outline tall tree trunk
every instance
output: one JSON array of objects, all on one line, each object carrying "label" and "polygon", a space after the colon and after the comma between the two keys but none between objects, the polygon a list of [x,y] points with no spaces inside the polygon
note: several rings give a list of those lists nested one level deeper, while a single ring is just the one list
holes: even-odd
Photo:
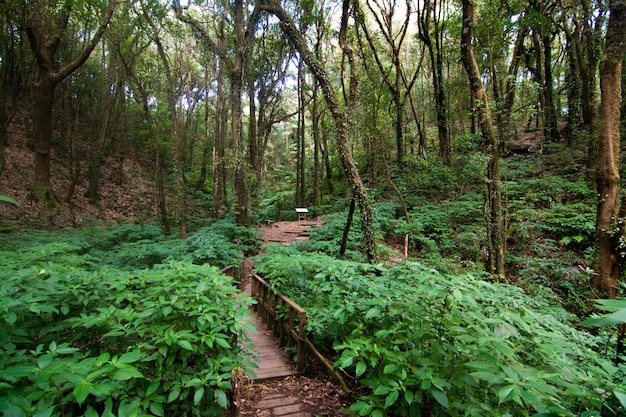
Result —
[{"label": "tall tree trunk", "polygon": [[50,208],[54,208],[58,201],[54,193],[51,182],[51,165],[52,115],[54,104],[54,92],[56,87],[56,83],[47,73],[47,68],[40,69],[40,78],[39,83],[36,87],[35,108],[33,120],[33,138],[35,146],[34,151],[35,168],[33,182],[33,190],[38,199],[46,206]]},{"label": "tall tree trunk", "polygon": [[527,26],[522,25],[518,30],[511,62],[509,66],[504,89],[505,89],[503,98],[504,102],[502,112],[501,125],[499,129],[506,146],[509,143],[510,139],[516,136],[516,129],[511,123],[511,115],[513,106],[515,99],[517,77],[519,70],[521,58],[524,52],[524,48],[523,44],[528,32]]},{"label": "tall tree trunk", "polygon": [[149,103],[149,98],[145,88],[135,76],[140,92],[144,114],[152,151],[152,155],[155,162],[155,183],[156,193],[155,198],[158,210],[159,221],[164,235],[169,237],[170,233],[170,225],[167,211],[167,207],[165,195],[164,177],[163,170],[163,162],[155,130]]},{"label": "tall tree trunk", "polygon": [[345,225],[343,230],[342,237],[340,245],[339,256],[341,257],[345,256],[346,251],[347,247],[347,243],[350,229],[353,221],[353,217],[355,209],[355,200],[356,199],[352,198],[350,204],[348,214]]},{"label": "tall tree trunk", "polygon": [[582,125],[581,120],[581,107],[580,103],[581,97],[581,86],[582,86],[580,65],[582,61],[581,56],[581,49],[580,34],[577,26],[572,34],[566,29],[566,53],[569,57],[565,80],[568,87],[567,100],[567,121],[565,134],[567,145],[571,146],[578,131]]},{"label": "tall tree trunk", "polygon": [[[446,7],[445,2],[438,0],[428,0],[423,3],[421,10],[418,10],[418,18],[419,36],[428,49],[432,68],[432,78],[435,101],[435,107],[439,144],[439,153],[445,165],[450,165],[450,146],[448,134],[447,117],[443,73],[443,23],[440,18],[442,14],[446,12]],[[431,34],[431,26],[434,28]]]},{"label": "tall tree trunk", "polygon": [[488,98],[481,77],[475,56],[472,42],[474,22],[475,7],[472,0],[463,0],[463,25],[461,41],[461,53],[464,66],[468,76],[473,95],[477,101],[480,118],[480,124],[482,135],[489,146],[490,158],[488,165],[487,194],[486,198],[488,211],[487,222],[489,258],[487,267],[489,274],[504,277],[505,271],[505,246],[503,224],[501,209],[501,199],[499,157],[497,138],[493,127]]},{"label": "tall tree trunk", "polygon": [[207,94],[204,103],[204,118],[203,141],[200,171],[195,187],[199,190],[204,190],[208,172],[207,166],[211,155],[211,149],[209,137],[210,127],[210,109],[208,95],[209,87],[208,66],[204,66],[204,79],[205,83],[204,87]]},{"label": "tall tree trunk", "polygon": [[305,113],[306,109],[304,92],[305,88],[304,69],[304,64],[301,59],[298,64],[298,81],[298,111],[296,137],[296,188],[295,203],[297,207],[306,207],[305,197],[306,193],[305,168]]},{"label": "tall tree trunk", "polygon": [[322,197],[321,186],[322,175],[321,166],[321,146],[320,123],[321,115],[319,111],[318,94],[319,88],[317,82],[314,82],[311,113],[312,123],[312,131],[314,144],[313,153],[314,151],[313,184],[313,196],[312,205],[318,208],[321,204]]},{"label": "tall tree trunk", "polygon": [[0,29],[3,31],[0,35],[0,55],[2,62],[0,66],[0,176],[2,175],[5,165],[5,148],[8,143],[8,127],[17,112],[18,102],[25,90],[23,87],[23,76],[25,60],[21,57],[21,45],[18,40],[20,37],[16,34],[20,29],[9,23],[12,17],[6,7],[6,3],[0,3]]},{"label": "tall tree trunk", "polygon": [[361,224],[363,235],[363,250],[368,261],[375,263],[378,259],[378,253],[372,214],[372,208],[366,188],[362,182],[356,165],[353,158],[349,140],[350,127],[344,111],[338,99],[327,72],[309,49],[302,35],[298,30],[292,19],[285,11],[277,0],[270,0],[265,4],[261,5],[261,8],[273,14],[280,20],[282,29],[292,42],[319,83],[335,122],[338,147],[345,173],[352,189],[352,193],[360,210]]},{"label": "tall tree trunk", "polygon": [[48,28],[44,21],[50,17],[41,15],[45,9],[34,8],[32,20],[25,28],[35,59],[35,64],[38,70],[38,79],[35,86],[33,137],[35,144],[33,190],[36,196],[49,208],[56,206],[57,199],[54,193],[51,181],[51,162],[52,122],[54,103],[54,93],[57,85],[81,66],[85,62],[100,40],[112,17],[117,1],[111,0],[103,16],[99,27],[85,47],[75,59],[62,67],[58,68],[56,55],[69,21],[71,6],[66,4],[59,12],[59,18],[55,20],[56,25],[52,28]]},{"label": "tall tree trunk", "polygon": [[219,68],[217,76],[216,110],[215,121],[215,134],[213,152],[213,210],[212,210],[214,218],[220,218],[224,213],[224,209],[226,197],[225,147],[225,143],[227,134],[227,122],[228,112],[225,103],[226,100],[224,88],[224,77],[223,64],[220,59],[218,64]]},{"label": "tall tree trunk", "polygon": [[[90,149],[89,163],[88,168],[88,188],[86,194],[87,198],[94,204],[99,201],[99,197],[101,174],[101,169],[104,163],[112,142],[109,126],[111,121],[114,117],[114,112],[119,109],[115,104],[121,102],[125,81],[121,77],[116,81],[112,81],[114,68],[110,68],[116,65],[111,61],[107,62],[107,57],[112,57],[104,47],[102,51],[101,63],[103,68],[107,68],[104,73],[100,84],[98,112],[99,117],[95,143]],[[112,89],[116,93],[111,93]]]},{"label": "tall tree trunk", "polygon": [[552,69],[552,46],[552,36],[549,30],[551,28],[546,28],[542,37],[544,57],[543,61],[544,69],[544,87],[545,109],[545,118],[544,137],[556,142],[560,140],[558,128],[556,107],[554,101],[554,93]]},{"label": "tall tree trunk", "polygon": [[599,198],[596,221],[598,240],[598,250],[595,269],[597,274],[593,281],[595,287],[608,294],[611,299],[618,295],[621,272],[620,245],[624,238],[624,228],[620,214],[621,205],[620,192],[620,91],[623,61],[626,48],[626,0],[611,0],[609,21],[603,58],[600,63],[600,78],[601,102],[598,123],[598,135],[599,161],[596,179]]},{"label": "tall tree trunk", "polygon": [[145,4],[142,4],[143,16],[149,24],[153,32],[153,40],[157,46],[158,53],[161,59],[166,76],[167,81],[166,92],[169,117],[171,125],[171,146],[173,157],[173,168],[176,187],[175,191],[176,195],[176,208],[175,212],[179,227],[179,237],[184,240],[187,236],[187,216],[186,183],[184,176],[184,134],[176,106],[177,98],[175,88],[177,84],[169,61],[169,58],[161,41],[158,28],[152,19]]}]

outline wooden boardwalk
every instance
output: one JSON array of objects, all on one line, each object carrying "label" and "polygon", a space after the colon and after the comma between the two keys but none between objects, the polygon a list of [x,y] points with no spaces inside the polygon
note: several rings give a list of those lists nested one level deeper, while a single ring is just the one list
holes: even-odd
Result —
[{"label": "wooden boardwalk", "polygon": [[[294,375],[295,369],[292,362],[287,355],[281,348],[276,340],[267,329],[264,323],[252,312],[248,320],[254,327],[256,331],[246,332],[246,335],[252,343],[255,354],[253,358],[253,362],[259,368],[252,368],[248,370],[248,375],[254,380],[274,379]],[[250,282],[247,281],[243,291],[250,297],[252,291]]]},{"label": "wooden boardwalk", "polygon": [[283,350],[279,346],[277,342],[271,335],[263,323],[256,315],[252,314],[248,321],[254,325],[256,331],[252,332],[246,332],[247,335],[254,347],[255,353],[252,362],[259,367],[248,369],[248,375],[254,380],[262,380],[280,378],[293,375],[295,371],[291,361]]},{"label": "wooden boardwalk", "polygon": [[[295,374],[295,368],[294,364],[272,336],[263,323],[252,311],[248,321],[253,324],[255,331],[245,332],[250,340],[254,354],[252,362],[259,368],[252,367],[247,370],[247,375],[254,381],[261,381],[281,379]],[[296,394],[284,392],[277,392],[269,394],[256,404],[252,412],[255,417],[311,417],[314,415],[309,412],[307,407]],[[251,286],[248,281],[243,291],[250,296]]]}]

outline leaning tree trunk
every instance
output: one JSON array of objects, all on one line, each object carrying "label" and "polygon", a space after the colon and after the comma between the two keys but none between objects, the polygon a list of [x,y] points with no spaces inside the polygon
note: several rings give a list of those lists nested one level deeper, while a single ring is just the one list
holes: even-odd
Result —
[{"label": "leaning tree trunk", "polygon": [[619,283],[621,275],[621,264],[619,247],[625,237],[620,212],[621,205],[620,192],[620,91],[623,59],[625,51],[626,19],[626,0],[611,0],[610,5],[610,15],[603,58],[600,63],[600,78],[601,102],[598,120],[598,138],[599,158],[596,179],[599,198],[597,213],[598,250],[595,269],[597,274],[593,282],[596,288],[608,294],[611,299],[618,295]]},{"label": "leaning tree trunk", "polygon": [[474,53],[472,42],[474,19],[474,5],[472,0],[463,0],[463,25],[461,41],[461,53],[464,66],[467,72],[472,93],[478,104],[481,131],[485,141],[490,146],[490,160],[488,164],[487,195],[487,207],[489,211],[487,221],[489,257],[487,269],[490,274],[504,277],[505,270],[505,247],[501,206],[499,155],[496,136],[493,126],[488,99]]},{"label": "leaning tree trunk", "polygon": [[277,0],[270,0],[261,6],[261,8],[275,15],[280,21],[283,32],[288,36],[319,83],[335,122],[337,139],[337,144],[345,173],[352,189],[353,197],[357,202],[360,211],[361,225],[363,236],[363,249],[369,262],[376,262],[378,258],[377,247],[373,222],[371,205],[367,191],[361,179],[353,157],[349,141],[350,126],[343,108],[338,99],[329,77],[326,71],[310,50],[301,34],[295,25],[292,18],[288,15]]}]

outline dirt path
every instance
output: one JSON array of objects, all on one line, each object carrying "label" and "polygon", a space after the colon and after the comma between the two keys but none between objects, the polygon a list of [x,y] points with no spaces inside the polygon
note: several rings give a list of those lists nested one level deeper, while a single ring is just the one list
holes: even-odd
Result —
[{"label": "dirt path", "polygon": [[273,222],[263,225],[260,229],[263,233],[261,240],[265,243],[273,243],[288,244],[300,240],[306,240],[308,237],[308,232],[311,228],[319,226],[323,223],[319,217],[310,220],[287,222]]}]

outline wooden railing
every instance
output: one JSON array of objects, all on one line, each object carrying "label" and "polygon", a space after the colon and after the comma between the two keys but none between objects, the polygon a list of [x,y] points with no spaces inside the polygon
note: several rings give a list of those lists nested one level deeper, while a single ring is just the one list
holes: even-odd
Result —
[{"label": "wooden railing", "polygon": [[306,360],[305,353],[307,338],[305,330],[306,320],[306,311],[294,302],[279,292],[271,288],[265,280],[254,273],[251,278],[252,282],[252,296],[258,301],[254,308],[257,314],[264,322],[269,330],[275,338],[279,340],[281,347],[297,347],[296,371],[300,373],[304,371],[305,364]]}]

